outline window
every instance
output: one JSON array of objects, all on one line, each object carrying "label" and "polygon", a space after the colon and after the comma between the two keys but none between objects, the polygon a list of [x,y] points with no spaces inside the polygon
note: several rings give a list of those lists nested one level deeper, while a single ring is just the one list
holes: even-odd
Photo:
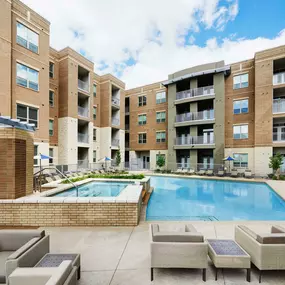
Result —
[{"label": "window", "polygon": [[54,121],[53,120],[49,120],[49,136],[53,136],[54,134]]},{"label": "window", "polygon": [[158,104],[165,103],[166,101],[166,92],[160,92],[156,94],[156,104]]},{"label": "window", "polygon": [[166,159],[165,154],[156,154],[156,161],[157,163],[158,159],[160,156],[164,158],[164,161],[166,161]]},{"label": "window", "polygon": [[96,161],[96,151],[93,151],[93,163],[97,162]]},{"label": "window", "polygon": [[157,123],[166,122],[166,112],[164,111],[162,112],[157,112],[156,115],[156,119]]},{"label": "window", "polygon": [[97,112],[97,107],[95,106],[93,106],[93,119],[96,120]]},{"label": "window", "polygon": [[17,76],[16,81],[18,85],[32,89],[36,91],[40,90],[39,89],[38,76],[39,72],[26,66],[19,63],[17,63]]},{"label": "window", "polygon": [[239,167],[246,168],[248,167],[248,154],[244,154],[234,153],[233,155],[234,161],[233,163],[234,167],[241,168]]},{"label": "window", "polygon": [[93,132],[93,141],[96,141],[97,139],[96,134],[97,136],[97,131],[94,127]]},{"label": "window", "polygon": [[234,139],[248,139],[248,125],[235,125],[237,126],[233,126],[233,135]]},{"label": "window", "polygon": [[54,91],[50,90],[49,93],[49,105],[50,107],[54,107]]},{"label": "window", "polygon": [[166,142],[166,132],[164,131],[158,131],[160,132],[156,132],[156,142],[159,143]]},{"label": "window", "polygon": [[34,165],[38,165],[38,159],[36,158],[35,157],[38,156],[38,145],[34,145],[34,161]]},{"label": "window", "polygon": [[233,108],[234,114],[248,113],[248,99],[243,99],[245,100],[235,100],[233,103]]},{"label": "window", "polygon": [[96,97],[97,93],[97,87],[94,83],[93,85],[93,96]]},{"label": "window", "polygon": [[29,124],[34,124],[36,129],[38,126],[38,109],[31,107],[17,104],[17,119],[19,119],[21,121],[31,123]]},{"label": "window", "polygon": [[245,74],[237,75],[233,77],[233,89],[238,89],[248,87],[248,73]]},{"label": "window", "polygon": [[138,99],[138,106],[145,106],[147,103],[147,97],[145,96],[139,96]]},{"label": "window", "polygon": [[146,114],[140,114],[142,115],[138,115],[138,124],[141,125],[145,125],[147,121],[147,119]]},{"label": "window", "polygon": [[49,148],[49,155],[51,158],[49,160],[49,164],[53,164],[53,159],[54,155],[53,152],[53,148]]},{"label": "window", "polygon": [[145,144],[147,141],[147,137],[146,133],[140,133],[138,136],[138,143],[141,144]]},{"label": "window", "polygon": [[28,28],[22,24],[18,22],[17,23],[17,44],[18,44],[30,50],[35,53],[38,53],[38,49],[39,35],[35,32]]},{"label": "window", "polygon": [[49,63],[49,76],[50,78],[54,78],[54,63],[50,62]]}]

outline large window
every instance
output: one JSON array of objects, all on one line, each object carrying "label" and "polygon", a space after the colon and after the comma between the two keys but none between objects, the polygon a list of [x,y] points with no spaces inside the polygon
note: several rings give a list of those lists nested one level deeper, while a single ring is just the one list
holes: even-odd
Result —
[{"label": "large window", "polygon": [[140,114],[142,115],[138,115],[138,124],[141,125],[145,125],[147,123],[147,119],[146,114]]},{"label": "large window", "polygon": [[18,22],[17,23],[17,44],[18,44],[30,50],[35,53],[38,53],[39,37],[39,35],[35,32],[28,28],[22,24]]},{"label": "large window", "polygon": [[94,150],[93,153],[93,163],[97,162],[96,161],[96,150]]},{"label": "large window", "polygon": [[145,96],[139,96],[138,99],[138,106],[145,106],[147,103],[147,97]]},{"label": "large window", "polygon": [[147,137],[146,133],[140,133],[138,136],[138,143],[141,144],[145,144],[147,141]]},{"label": "large window", "polygon": [[94,127],[93,132],[93,141],[96,141],[97,139],[97,131]]},{"label": "large window", "polygon": [[233,89],[238,89],[248,87],[248,75],[247,73],[245,74],[237,75],[233,77]]},{"label": "large window", "polygon": [[49,105],[50,107],[54,107],[54,91],[50,90],[49,91]]},{"label": "large window", "polygon": [[54,121],[53,120],[49,120],[49,135],[52,136],[54,135]]},{"label": "large window", "polygon": [[38,145],[34,145],[34,161],[34,165],[38,165],[38,159],[36,158],[35,157],[38,156]]},{"label": "large window", "polygon": [[159,143],[166,142],[166,132],[164,131],[158,131],[160,132],[156,132],[156,142]]},{"label": "large window", "polygon": [[248,126],[247,124],[245,125],[237,125],[233,126],[233,135],[234,139],[248,139]]},{"label": "large window", "polygon": [[165,122],[166,120],[166,112],[164,111],[162,112],[156,112],[156,119],[157,123]]},{"label": "large window", "polygon": [[93,84],[93,96],[96,97],[97,93],[97,88],[96,84]]},{"label": "large window", "polygon": [[245,100],[235,100],[233,103],[233,110],[234,114],[248,113],[248,99],[243,99]]},{"label": "large window", "polygon": [[54,78],[54,63],[53,62],[49,62],[49,76],[50,78]]},{"label": "large window", "polygon": [[17,105],[17,119],[19,119],[21,121],[31,123],[29,124],[34,124],[37,129],[38,125],[38,109],[31,107],[18,104]]},{"label": "large window", "polygon": [[97,107],[95,106],[93,106],[93,120],[96,120],[97,116]]},{"label": "large window", "polygon": [[234,161],[233,163],[234,167],[239,168],[247,168],[248,166],[248,154],[234,153],[233,155]]},{"label": "large window", "polygon": [[49,160],[49,164],[53,164],[53,160],[54,154],[53,148],[49,148],[49,155],[51,158]]},{"label": "large window", "polygon": [[156,104],[165,103],[166,101],[166,92],[160,92],[156,94]]},{"label": "large window", "polygon": [[18,85],[32,89],[36,91],[40,90],[39,89],[39,72],[24,65],[19,63],[17,63],[17,76],[16,81]]}]

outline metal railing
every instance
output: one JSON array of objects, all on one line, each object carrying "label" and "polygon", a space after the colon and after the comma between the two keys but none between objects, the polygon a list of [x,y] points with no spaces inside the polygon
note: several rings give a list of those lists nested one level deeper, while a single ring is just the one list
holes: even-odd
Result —
[{"label": "metal railing", "polygon": [[179,92],[176,93],[176,100],[186,99],[189,98],[201,96],[205,96],[214,95],[214,86],[205,86],[207,87],[203,87],[191,89]]},{"label": "metal railing", "polygon": [[78,142],[83,143],[89,143],[89,136],[87,134],[79,133],[78,134]]},{"label": "metal railing", "polygon": [[125,124],[125,130],[129,130],[130,127],[129,124]]},{"label": "metal railing", "polygon": [[113,146],[119,146],[120,142],[119,139],[112,139],[111,144]]},{"label": "metal railing", "polygon": [[89,163],[88,160],[78,160],[78,166],[81,168],[88,168],[89,167]]},{"label": "metal railing", "polygon": [[112,98],[112,105],[115,105],[119,107],[120,105],[120,99],[116,98]]},{"label": "metal railing", "polygon": [[78,79],[78,88],[85,91],[89,92],[89,82],[81,81],[83,80]]},{"label": "metal railing", "polygon": [[130,146],[129,142],[125,142],[125,148],[129,148]]},{"label": "metal railing", "polygon": [[273,75],[273,85],[285,84],[285,72],[279,72],[281,73],[277,73]]},{"label": "metal railing", "polygon": [[116,118],[112,118],[112,125],[119,126],[120,124],[120,120]]},{"label": "metal railing", "polygon": [[129,106],[125,106],[125,113],[128,113],[130,111],[130,107]]},{"label": "metal railing", "polygon": [[273,113],[285,113],[285,99],[273,99]]},{"label": "metal railing", "polygon": [[209,135],[205,136],[188,136],[176,137],[174,140],[174,144],[177,145],[199,145],[214,144],[214,137]]},{"label": "metal railing", "polygon": [[213,120],[214,118],[214,110],[212,109],[210,110],[206,110],[198,112],[190,112],[176,115],[176,122],[194,121],[203,120]]},{"label": "metal railing", "polygon": [[78,115],[84,117],[89,117],[89,112],[88,108],[83,108],[85,107],[78,106]]},{"label": "metal railing", "polygon": [[273,142],[285,142],[285,132],[273,132]]}]

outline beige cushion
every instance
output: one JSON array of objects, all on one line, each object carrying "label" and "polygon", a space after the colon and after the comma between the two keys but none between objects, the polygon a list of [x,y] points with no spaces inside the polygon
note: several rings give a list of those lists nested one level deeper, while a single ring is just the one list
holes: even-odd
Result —
[{"label": "beige cushion", "polygon": [[192,224],[189,224],[185,225],[185,232],[194,232],[194,233],[198,231],[196,229]]},{"label": "beige cushion", "polygon": [[0,253],[0,284],[6,283],[6,274],[5,270],[6,266],[6,261],[8,258],[13,252],[11,251],[3,251],[1,252]]},{"label": "beige cushion", "polygon": [[285,233],[285,228],[281,227],[282,226],[274,225],[276,226],[272,226],[271,231],[271,233]]},{"label": "beige cushion", "polygon": [[257,240],[257,234],[247,227],[242,225],[237,226],[241,229],[254,239]]},{"label": "beige cushion", "polygon": [[271,234],[263,234],[257,235],[257,241],[262,244],[285,244],[285,233],[273,233]]},{"label": "beige cushion", "polygon": [[203,235],[199,233],[181,232],[159,232],[154,234],[153,235],[153,241],[156,242],[203,242],[204,240]]}]

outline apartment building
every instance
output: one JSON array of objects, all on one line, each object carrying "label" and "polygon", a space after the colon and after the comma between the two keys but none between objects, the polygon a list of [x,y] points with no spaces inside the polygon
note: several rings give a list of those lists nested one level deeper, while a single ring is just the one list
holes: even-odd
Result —
[{"label": "apartment building", "polygon": [[167,142],[168,138],[167,123],[168,106],[166,89],[160,82],[132,89],[126,91],[125,104],[126,111],[125,115],[126,129],[125,141],[126,145],[125,158],[126,166],[133,170],[140,169],[157,169],[156,162],[159,155],[164,156],[167,165]]}]

